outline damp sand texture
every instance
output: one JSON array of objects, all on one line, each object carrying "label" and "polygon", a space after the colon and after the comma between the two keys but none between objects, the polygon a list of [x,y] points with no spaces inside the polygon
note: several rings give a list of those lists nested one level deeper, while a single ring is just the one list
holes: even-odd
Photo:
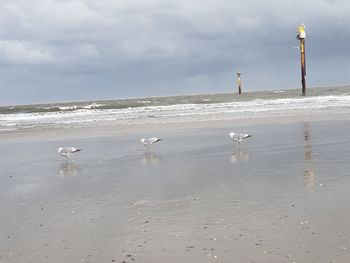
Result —
[{"label": "damp sand texture", "polygon": [[[2,151],[0,178],[0,263],[54,262],[226,262],[349,262],[350,212],[348,204],[350,197],[350,126],[348,120],[338,121],[302,121],[280,124],[276,123],[231,127],[208,127],[199,129],[167,130],[163,128],[159,136],[164,140],[148,151],[137,141],[146,134],[138,132],[116,136],[78,137],[60,137],[40,140],[40,135],[26,140],[5,140],[0,143]],[[54,151],[60,145],[73,145],[84,149],[67,162]],[[226,134],[231,131],[248,132],[254,135],[237,147]]]}]

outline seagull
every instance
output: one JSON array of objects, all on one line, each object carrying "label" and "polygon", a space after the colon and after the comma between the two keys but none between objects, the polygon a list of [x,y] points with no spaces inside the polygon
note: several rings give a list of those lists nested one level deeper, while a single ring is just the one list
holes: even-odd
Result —
[{"label": "seagull", "polygon": [[140,141],[143,145],[149,148],[150,148],[151,145],[162,140],[162,139],[154,137],[152,138],[142,138]]},{"label": "seagull", "polygon": [[57,149],[58,153],[62,156],[66,158],[67,161],[69,157],[75,153],[81,151],[81,149],[78,149],[74,147],[60,147],[58,148]]},{"label": "seagull", "polygon": [[241,133],[237,133],[231,132],[227,135],[234,141],[236,141],[239,145],[241,141],[247,138],[252,137],[252,135],[251,134]]}]

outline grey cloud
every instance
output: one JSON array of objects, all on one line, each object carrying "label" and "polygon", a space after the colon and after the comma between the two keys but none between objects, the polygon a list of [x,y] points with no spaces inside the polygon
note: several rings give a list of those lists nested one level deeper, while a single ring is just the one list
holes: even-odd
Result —
[{"label": "grey cloud", "polygon": [[[222,92],[232,90],[234,83],[234,72],[238,69],[242,70],[245,89],[252,90],[271,88],[290,88],[299,86],[299,53],[291,47],[299,44],[295,37],[298,24],[304,22],[307,27],[307,49],[308,85],[316,85],[345,83],[349,80],[345,73],[349,71],[346,59],[350,54],[348,47],[350,40],[349,18],[350,4],[344,0],[335,0],[237,1],[221,0],[217,1],[153,0],[146,1],[132,0],[79,0],[56,1],[52,0],[15,0],[0,2],[0,70],[0,90],[3,95],[0,100],[0,104],[40,102],[58,100],[92,99],[177,94],[203,92]],[[332,79],[324,80],[324,73],[331,68],[334,72]],[[28,90],[28,94],[20,98],[12,93],[23,89]],[[36,89],[45,91],[40,93],[30,92]]]}]

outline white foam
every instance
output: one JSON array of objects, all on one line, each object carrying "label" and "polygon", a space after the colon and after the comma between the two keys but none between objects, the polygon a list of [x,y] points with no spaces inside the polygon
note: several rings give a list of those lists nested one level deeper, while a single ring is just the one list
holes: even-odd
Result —
[{"label": "white foam", "polygon": [[[7,130],[10,128],[22,129],[34,127],[48,127],[53,126],[58,127],[61,125],[67,126],[72,125],[89,126],[111,121],[126,124],[157,122],[168,122],[204,120],[235,119],[254,117],[282,116],[286,116],[302,114],[318,114],[322,112],[346,112],[350,113],[350,96],[330,96],[308,97],[292,98],[267,100],[259,99],[250,101],[221,103],[193,104],[181,104],[166,106],[154,106],[132,107],[121,109],[97,109],[103,104],[92,104],[84,106],[79,106],[80,108],[70,112],[67,108],[63,107],[65,110],[58,112],[27,113],[9,114],[0,114],[0,130]],[[69,106],[75,108],[76,106]]]},{"label": "white foam", "polygon": [[[105,106],[104,104],[98,104],[94,102],[94,103],[86,105],[80,105],[64,106],[58,106],[59,110],[64,111],[69,111],[83,109],[96,109],[100,107]],[[58,108],[54,106],[53,106],[52,108]]]}]

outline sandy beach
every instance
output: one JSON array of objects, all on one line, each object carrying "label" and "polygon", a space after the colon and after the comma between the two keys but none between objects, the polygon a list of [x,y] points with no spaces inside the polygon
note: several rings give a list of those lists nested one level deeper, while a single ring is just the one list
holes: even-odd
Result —
[{"label": "sandy beach", "polygon": [[350,1],[341,0],[287,1],[198,1],[32,0],[2,0],[0,7],[0,263],[350,263],[350,30],[349,23]]},{"label": "sandy beach", "polygon": [[[0,210],[0,263],[53,262],[232,262],[348,262],[350,257],[350,214],[348,208],[350,177],[350,127],[348,114],[325,117],[306,117],[232,121],[207,122],[187,124],[168,124],[126,128],[117,126],[108,128],[72,129],[24,133],[2,134],[0,144],[3,153],[0,162]],[[79,147],[83,149],[67,162],[54,150],[61,145]],[[254,135],[239,147],[226,136],[229,131],[248,132]],[[143,136],[157,136],[164,139],[149,151],[138,142]]]}]

